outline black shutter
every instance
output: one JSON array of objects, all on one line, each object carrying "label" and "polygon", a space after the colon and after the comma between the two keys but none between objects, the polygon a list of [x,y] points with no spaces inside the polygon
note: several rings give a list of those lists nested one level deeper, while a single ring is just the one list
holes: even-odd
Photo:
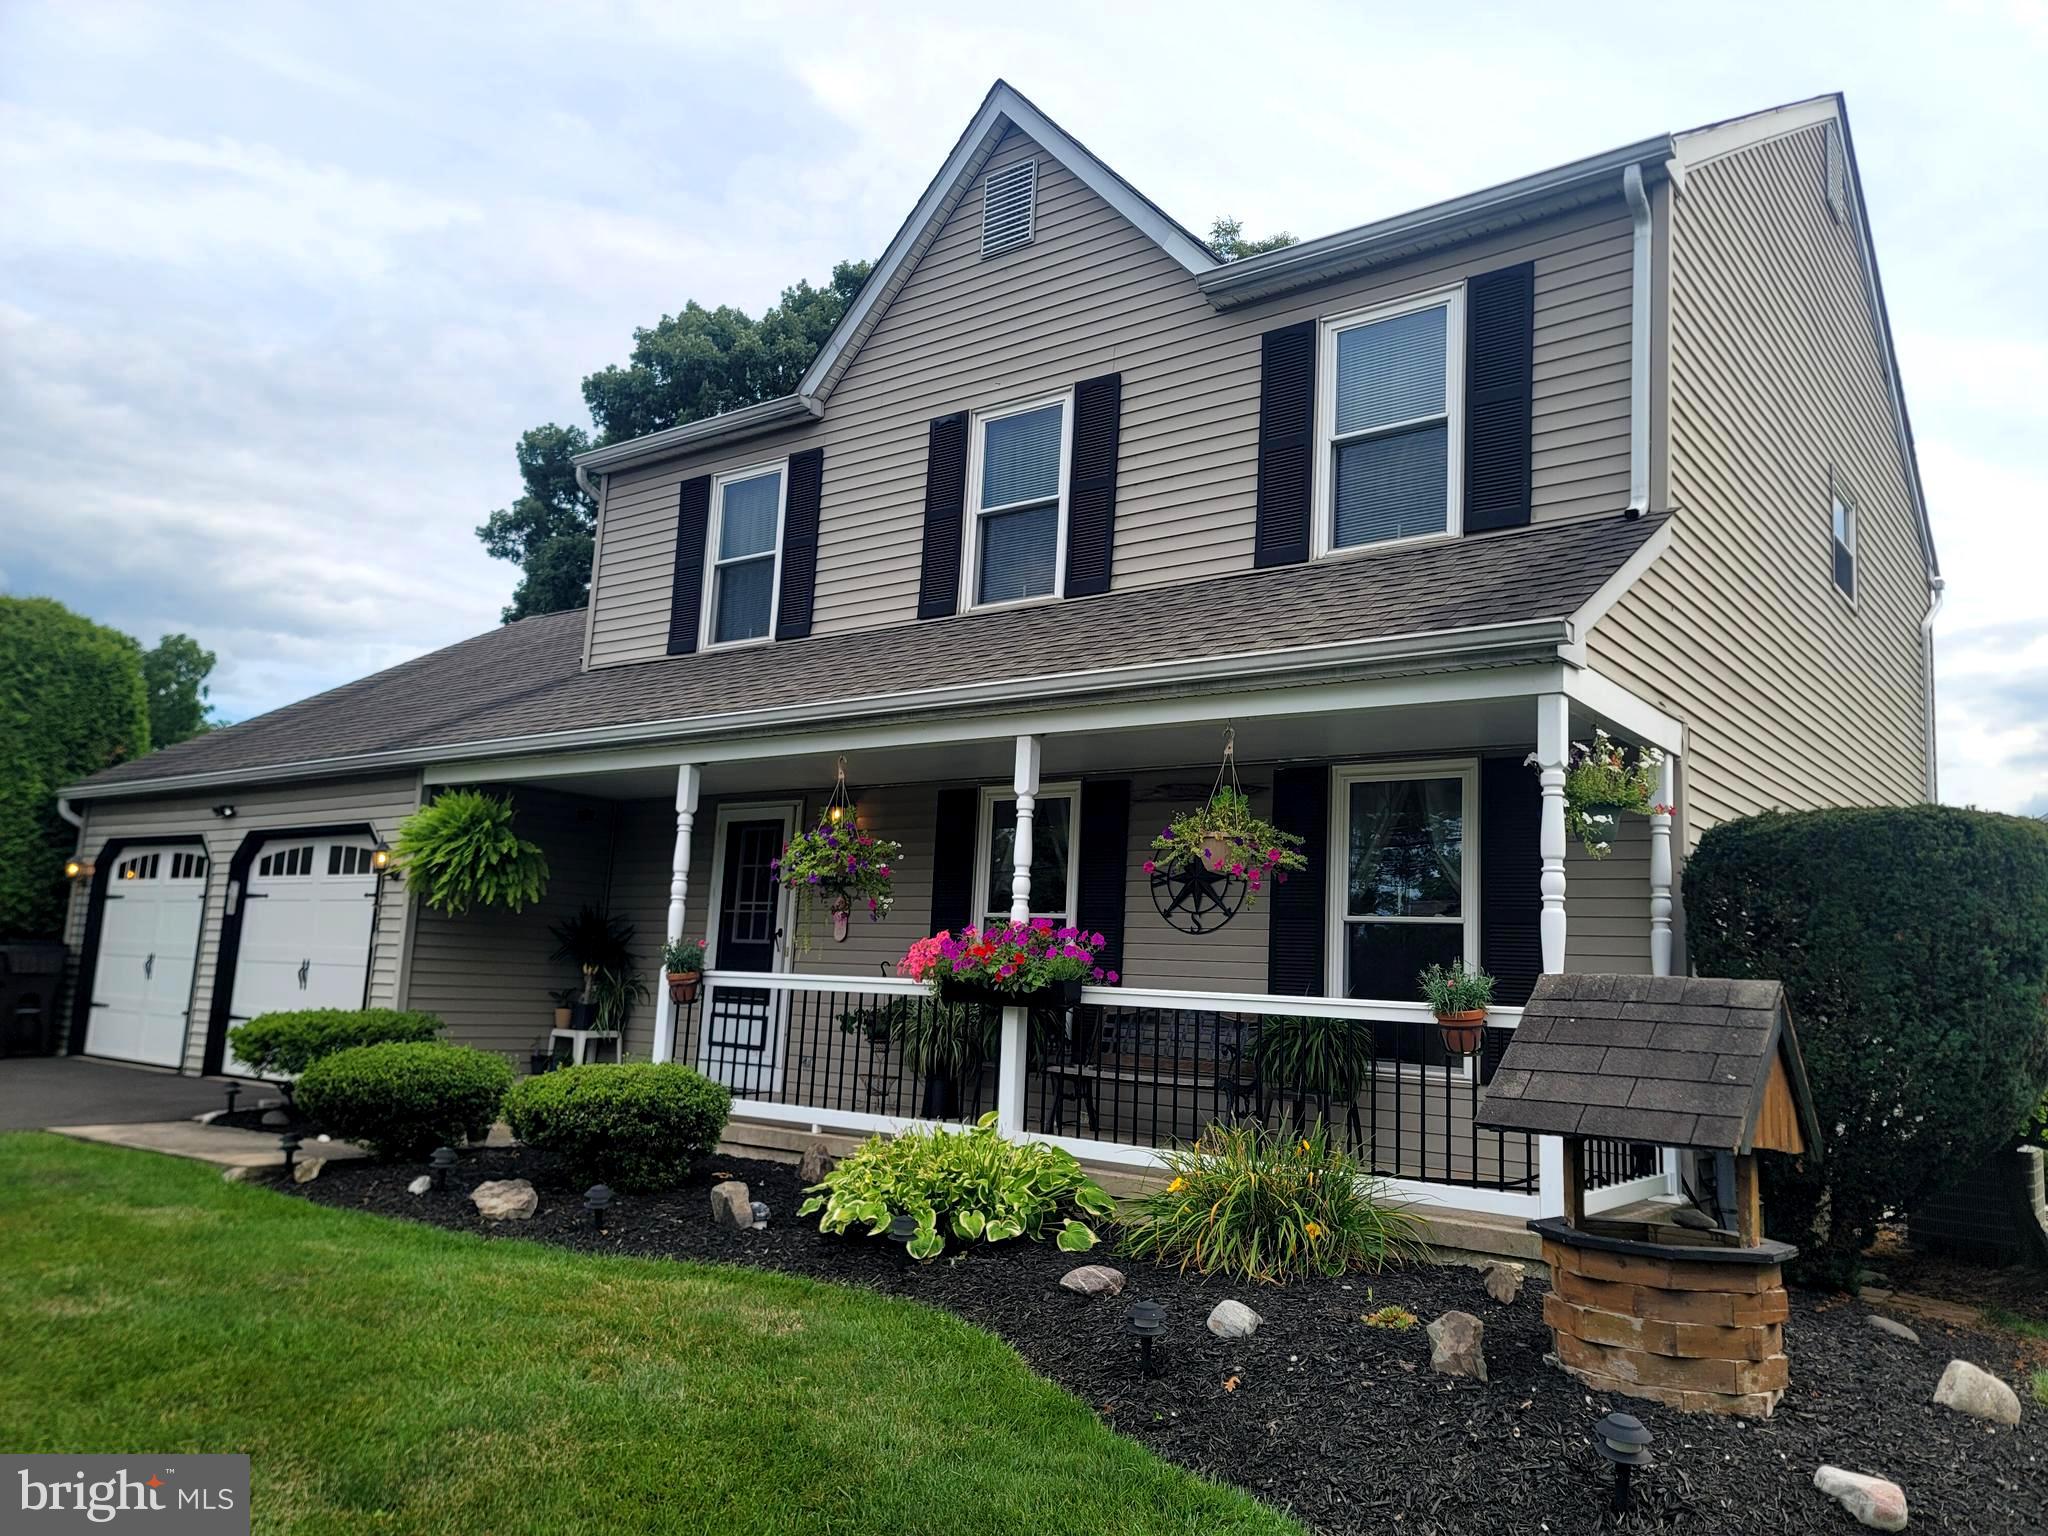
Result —
[{"label": "black shutter", "polygon": [[1260,568],[1306,561],[1309,557],[1314,457],[1314,418],[1316,321],[1303,322],[1263,334],[1255,550],[1255,565]]},{"label": "black shutter", "polygon": [[822,483],[822,449],[811,449],[790,455],[788,467],[776,632],[776,639],[794,639],[809,636],[812,626]]},{"label": "black shutter", "polygon": [[1078,902],[1075,923],[1082,929],[1102,934],[1105,942],[1098,952],[1098,963],[1104,970],[1121,972],[1130,850],[1129,843],[1130,780],[1084,780],[1080,795]]},{"label": "black shutter", "polygon": [[963,412],[933,419],[929,429],[923,546],[918,617],[924,619],[952,615],[957,610],[964,517],[969,421]]},{"label": "black shutter", "polygon": [[1120,422],[1121,374],[1111,374],[1079,382],[1074,390],[1074,420],[1071,445],[1065,597],[1102,594],[1111,589]]},{"label": "black shutter", "polygon": [[705,549],[709,512],[711,477],[701,476],[682,482],[680,489],[667,654],[690,654],[697,649],[704,583]]},{"label": "black shutter", "polygon": [[1325,987],[1325,891],[1327,887],[1329,769],[1321,765],[1277,769],[1274,776],[1272,820],[1277,829],[1301,835],[1308,869],[1283,883],[1270,886],[1267,992],[1278,995],[1323,995]]},{"label": "black shutter", "polygon": [[1533,262],[1472,276],[1467,285],[1464,531],[1468,533],[1529,524],[1531,511],[1534,288]]},{"label": "black shutter", "polygon": [[942,788],[937,793],[933,859],[931,932],[957,932],[971,923],[979,926],[974,910],[973,886],[980,801],[979,790],[972,786]]},{"label": "black shutter", "polygon": [[1495,1003],[1504,1006],[1523,1006],[1542,969],[1540,933],[1540,786],[1536,773],[1519,758],[1481,759],[1478,827],[1480,842],[1480,964],[1496,978]]}]

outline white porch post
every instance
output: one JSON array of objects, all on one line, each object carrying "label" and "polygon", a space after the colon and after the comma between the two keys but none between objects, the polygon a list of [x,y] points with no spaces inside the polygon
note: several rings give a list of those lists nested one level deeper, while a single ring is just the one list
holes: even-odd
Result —
[{"label": "white porch post", "polygon": [[[1538,923],[1544,974],[1563,973],[1566,953],[1565,794],[1566,767],[1569,759],[1569,700],[1564,694],[1545,694],[1537,698],[1537,760],[1540,768],[1541,804],[1539,835],[1541,908]],[[1562,1215],[1564,1208],[1565,1163],[1563,1140],[1553,1135],[1539,1138],[1539,1209],[1543,1216]]]},{"label": "white porch post", "polygon": [[[1013,788],[1016,798],[1016,828],[1014,837],[1011,918],[1015,922],[1028,921],[1031,909],[1031,879],[1035,801],[1040,785],[1041,737],[1020,735],[1016,740]],[[1020,1135],[1024,1128],[1024,1106],[1027,1068],[1026,1011],[1020,1007],[1006,1007],[1003,1011],[998,1067],[997,1104],[998,1130],[1006,1136]]]},{"label": "white porch post", "polygon": [[[693,824],[699,806],[701,774],[695,763],[678,766],[675,797],[676,829],[672,853],[671,879],[664,939],[684,937]],[[675,1009],[665,982],[656,989],[657,1005],[653,1059],[662,1063],[675,1058]]]},{"label": "white porch post", "polygon": [[1672,975],[1673,939],[1673,864],[1671,848],[1672,808],[1675,800],[1675,756],[1667,753],[1663,761],[1650,817],[1650,931],[1652,974],[1661,977]]}]

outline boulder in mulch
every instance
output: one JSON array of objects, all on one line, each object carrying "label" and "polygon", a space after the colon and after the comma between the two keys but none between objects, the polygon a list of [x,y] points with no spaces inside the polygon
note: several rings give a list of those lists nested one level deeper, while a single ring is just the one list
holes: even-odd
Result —
[{"label": "boulder in mulch", "polygon": [[279,1128],[289,1126],[292,1122],[292,1117],[282,1109],[272,1109],[265,1112],[261,1117],[261,1125],[265,1127]]},{"label": "boulder in mulch", "polygon": [[1071,1292],[1090,1297],[1101,1295],[1115,1296],[1121,1292],[1125,1283],[1125,1275],[1117,1269],[1102,1265],[1085,1265],[1070,1270],[1061,1278],[1060,1285]]},{"label": "boulder in mulch", "polygon": [[1921,1343],[1918,1334],[1911,1328],[1893,1319],[1872,1313],[1866,1319],[1867,1326],[1873,1331],[1894,1339],[1914,1344]]},{"label": "boulder in mulch", "polygon": [[413,1179],[407,1186],[408,1193],[414,1196],[424,1195],[432,1186],[432,1179],[430,1175],[422,1174]]},{"label": "boulder in mulch", "polygon": [[1490,1298],[1503,1305],[1511,1304],[1518,1299],[1527,1275],[1526,1266],[1512,1261],[1494,1260],[1481,1267],[1485,1288]]},{"label": "boulder in mulch", "polygon": [[243,1182],[251,1178],[253,1170],[248,1166],[236,1165],[225,1168],[221,1176],[224,1182]]},{"label": "boulder in mulch", "polygon": [[1431,1342],[1431,1365],[1433,1371],[1485,1382],[1488,1378],[1483,1348],[1484,1324],[1476,1317],[1466,1312],[1453,1310],[1445,1313],[1429,1324],[1426,1331]]},{"label": "boulder in mulch", "polygon": [[753,1207],[747,1184],[736,1180],[729,1180],[713,1186],[710,1192],[711,1213],[714,1224],[744,1231],[753,1225]]},{"label": "boulder in mulch", "polygon": [[1880,1530],[1895,1531],[1906,1529],[1908,1522],[1908,1508],[1905,1494],[1897,1484],[1878,1477],[1860,1474],[1830,1465],[1822,1465],[1815,1473],[1813,1487],[1834,1499],[1862,1525]]},{"label": "boulder in mulch", "polygon": [[328,1159],[316,1156],[300,1157],[295,1161],[292,1172],[293,1183],[301,1184],[308,1183],[316,1179],[327,1165]]},{"label": "boulder in mulch", "polygon": [[1249,1337],[1255,1333],[1263,1321],[1263,1317],[1248,1306],[1233,1299],[1227,1299],[1218,1303],[1208,1316],[1207,1323],[1208,1330],[1217,1337],[1225,1339],[1236,1339]]},{"label": "boulder in mulch", "polygon": [[806,1145],[799,1162],[799,1175],[805,1185],[818,1183],[836,1164],[837,1160],[827,1143],[821,1140],[814,1140]]},{"label": "boulder in mulch", "polygon": [[538,1209],[538,1195],[533,1185],[525,1179],[487,1181],[475,1187],[470,1197],[480,1216],[493,1221],[530,1219]]},{"label": "boulder in mulch", "polygon": [[2000,1379],[1966,1361],[1955,1359],[1948,1364],[1935,1390],[1933,1401],[1950,1409],[1992,1422],[2014,1426],[2021,1422],[2020,1402],[2014,1390]]}]

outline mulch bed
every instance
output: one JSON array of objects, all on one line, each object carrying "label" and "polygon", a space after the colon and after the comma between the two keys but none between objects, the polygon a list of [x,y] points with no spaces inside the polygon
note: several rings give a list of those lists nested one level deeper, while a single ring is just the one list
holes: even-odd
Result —
[{"label": "mulch bed", "polygon": [[[445,1193],[407,1194],[420,1167],[338,1163],[295,1191],[319,1203],[589,1251],[759,1266],[906,1296],[943,1308],[1006,1339],[1036,1369],[1092,1405],[1105,1421],[1176,1463],[1242,1487],[1321,1532],[1524,1533],[1612,1529],[1698,1533],[1841,1533],[1861,1528],[1810,1483],[1821,1462],[1888,1477],[1906,1488],[1914,1529],[1983,1533],[2048,1529],[2048,1411],[2028,1403],[2019,1429],[1995,1427],[1931,1405],[1932,1388],[1949,1358],[1964,1357],[2013,1379],[2010,1340],[1919,1322],[1920,1347],[1880,1337],[1854,1300],[1794,1292],[1787,1333],[1793,1384],[1773,1419],[1761,1423],[1692,1415],[1588,1392],[1542,1359],[1550,1344],[1536,1281],[1509,1307],[1491,1301],[1475,1269],[1436,1265],[1277,1288],[1198,1279],[1099,1247],[1083,1259],[1027,1243],[949,1251],[933,1264],[907,1267],[887,1240],[825,1237],[794,1217],[801,1187],[793,1166],[725,1157],[704,1165],[683,1189],[661,1196],[619,1196],[604,1232],[592,1231],[578,1185],[535,1155],[508,1148],[466,1151]],[[1489,1385],[1432,1374],[1423,1329],[1398,1334],[1362,1326],[1360,1315],[1395,1302],[1428,1319],[1456,1307],[1484,1320]],[[1638,1415],[1656,1434],[1655,1468],[1637,1481],[1637,1509],[1618,1523],[1605,1514],[1612,1479],[1590,1446],[1593,1423],[1612,1407]],[[542,1197],[534,1219],[492,1226],[478,1219],[466,1195],[479,1181],[529,1177]],[[1154,1379],[1144,1379],[1122,1330],[1126,1303],[1140,1296],[1165,1303],[1171,1324]],[[768,1229],[738,1233],[712,1225],[706,1189],[730,1175],[773,1210]],[[1057,1280],[1078,1262],[1110,1262],[1130,1276],[1122,1297],[1086,1300],[1059,1289]],[[1266,1319],[1253,1338],[1225,1343],[1203,1327],[1208,1311],[1223,1297],[1242,1299]]]}]

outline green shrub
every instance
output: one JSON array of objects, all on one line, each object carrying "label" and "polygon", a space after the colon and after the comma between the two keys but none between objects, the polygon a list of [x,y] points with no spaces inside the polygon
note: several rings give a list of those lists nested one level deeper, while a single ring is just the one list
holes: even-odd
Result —
[{"label": "green shrub", "polygon": [[1806,1274],[1838,1283],[1853,1281],[1857,1258],[1883,1216],[1961,1178],[2020,1129],[2048,1083],[2048,825],[2020,818],[1948,807],[1919,806],[1768,814],[1708,830],[1686,867],[1684,890],[1692,965],[1700,975],[1780,979],[1786,990],[1825,1140],[1818,1159],[1766,1155],[1763,1166],[1767,1222],[1774,1236],[1800,1244]]},{"label": "green shrub", "polygon": [[[944,1250],[947,1232],[960,1241],[997,1243],[1023,1236],[1037,1241],[1066,1205],[1096,1216],[1112,1215],[1115,1205],[1067,1151],[1040,1143],[1010,1141],[996,1132],[993,1112],[968,1129],[956,1131],[943,1127],[907,1131],[893,1138],[873,1137],[829,1172],[798,1211],[800,1217],[822,1212],[820,1230],[834,1234],[864,1225],[871,1236],[885,1236],[895,1216],[910,1215],[918,1227],[907,1246],[912,1257],[929,1261]],[[1060,1249],[1079,1253],[1099,1241],[1089,1225],[1069,1216],[1061,1225],[1056,1239]]]},{"label": "green shrub", "polygon": [[649,1192],[672,1187],[686,1176],[692,1163],[715,1149],[731,1111],[731,1091],[681,1063],[615,1063],[567,1067],[521,1080],[506,1099],[507,1122],[522,1143],[559,1155],[577,1177],[603,1182],[625,1191]]},{"label": "green shrub", "polygon": [[477,1049],[434,1042],[396,1042],[352,1047],[314,1061],[297,1081],[297,1104],[335,1137],[364,1144],[380,1157],[398,1159],[420,1158],[437,1146],[483,1138],[495,1121],[512,1079],[511,1069],[499,1055]]},{"label": "green shrub", "polygon": [[1165,1187],[1126,1203],[1119,1218],[1129,1230],[1129,1251],[1190,1270],[1273,1284],[1308,1275],[1336,1276],[1427,1256],[1417,1221],[1402,1208],[1382,1201],[1379,1183],[1317,1123],[1303,1136],[1282,1136],[1249,1124],[1212,1126],[1199,1141],[1162,1154],[1171,1178]]},{"label": "green shrub", "polygon": [[517,836],[512,826],[516,813],[509,797],[494,796],[475,789],[450,789],[407,818],[398,826],[393,859],[422,903],[450,916],[465,913],[473,906],[502,907],[518,912],[544,895],[550,874],[542,848]]},{"label": "green shrub", "polygon": [[387,1009],[317,1009],[264,1014],[235,1027],[228,1035],[234,1054],[256,1072],[298,1075],[320,1058],[357,1046],[398,1042],[413,1043],[433,1040],[444,1027],[442,1019],[430,1013]]}]

